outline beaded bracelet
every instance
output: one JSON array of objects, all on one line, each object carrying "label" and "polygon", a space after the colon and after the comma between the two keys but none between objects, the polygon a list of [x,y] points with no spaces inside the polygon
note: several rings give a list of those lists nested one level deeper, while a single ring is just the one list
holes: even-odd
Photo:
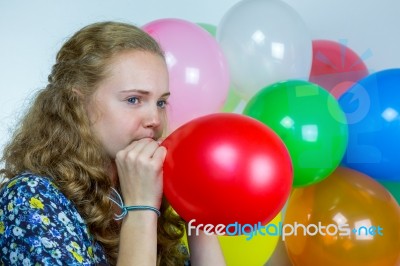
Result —
[{"label": "beaded bracelet", "polygon": [[131,206],[125,206],[123,202],[122,198],[118,192],[113,187],[112,190],[114,197],[108,197],[111,201],[115,203],[120,209],[121,207],[121,214],[114,214],[115,216],[114,220],[120,220],[124,218],[127,215],[128,211],[145,210],[149,210],[153,211],[157,214],[158,218],[161,214],[161,213],[157,208],[150,206],[143,205]]}]

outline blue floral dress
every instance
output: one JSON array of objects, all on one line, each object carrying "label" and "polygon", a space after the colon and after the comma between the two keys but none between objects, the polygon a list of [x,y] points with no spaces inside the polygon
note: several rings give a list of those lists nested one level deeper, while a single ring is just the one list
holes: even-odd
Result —
[{"label": "blue floral dress", "polygon": [[93,238],[89,232],[87,226],[71,201],[67,199],[50,179],[30,173],[24,173],[8,181],[1,189],[0,194],[0,265],[108,265],[103,249]]}]

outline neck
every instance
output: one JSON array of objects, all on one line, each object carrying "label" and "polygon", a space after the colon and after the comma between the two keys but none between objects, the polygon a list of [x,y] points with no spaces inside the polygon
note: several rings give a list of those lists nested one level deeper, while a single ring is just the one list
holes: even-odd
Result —
[{"label": "neck", "polygon": [[109,175],[112,185],[112,186],[116,188],[118,185],[119,184],[118,175],[117,167],[115,161],[112,161],[109,170]]}]

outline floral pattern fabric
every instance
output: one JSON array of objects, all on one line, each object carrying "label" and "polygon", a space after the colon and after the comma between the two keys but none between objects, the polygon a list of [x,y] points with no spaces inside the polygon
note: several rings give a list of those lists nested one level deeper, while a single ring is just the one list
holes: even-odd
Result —
[{"label": "floral pattern fabric", "polygon": [[0,265],[108,265],[102,247],[94,240],[82,218],[71,201],[67,199],[50,179],[29,173],[24,173],[8,181],[1,189],[0,194]]}]

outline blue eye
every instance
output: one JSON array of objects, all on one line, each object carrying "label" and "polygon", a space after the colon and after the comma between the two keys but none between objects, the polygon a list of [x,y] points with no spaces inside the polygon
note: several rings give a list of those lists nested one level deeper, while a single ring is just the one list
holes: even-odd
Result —
[{"label": "blue eye", "polygon": [[128,103],[135,104],[139,103],[139,98],[137,97],[131,97],[127,99]]},{"label": "blue eye", "polygon": [[160,100],[158,101],[157,102],[157,106],[162,109],[164,109],[166,107],[167,103],[167,101],[165,100]]}]

